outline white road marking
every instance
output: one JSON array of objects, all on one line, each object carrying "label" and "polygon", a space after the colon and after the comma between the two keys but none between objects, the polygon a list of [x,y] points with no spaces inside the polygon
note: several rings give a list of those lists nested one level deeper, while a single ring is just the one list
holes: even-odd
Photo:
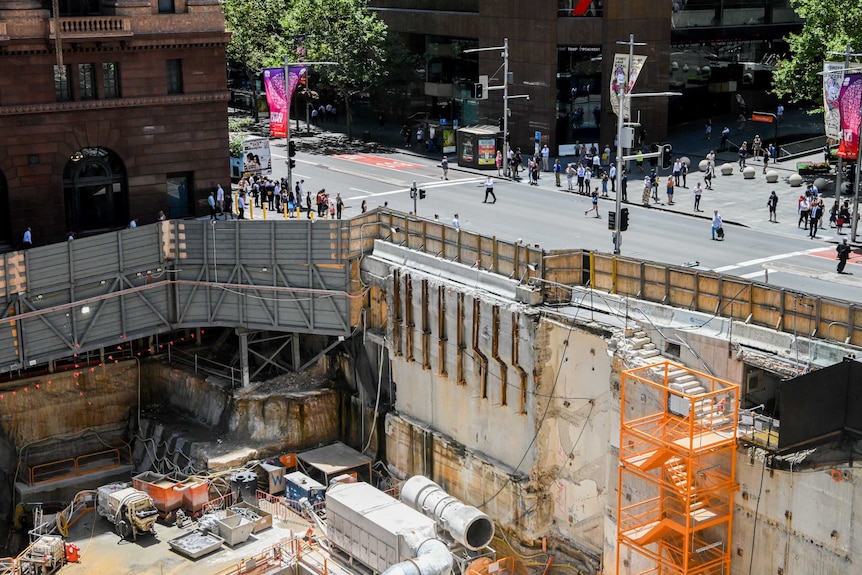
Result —
[{"label": "white road marking", "polygon": [[829,248],[817,247],[806,250],[791,252],[745,261],[730,265],[714,268],[713,271],[721,273],[740,268],[752,266],[774,261],[808,254],[819,251],[831,249]]},{"label": "white road marking", "polygon": [[[466,179],[452,180],[423,184],[421,188],[426,189],[448,187],[454,185],[466,183],[481,182],[486,181],[482,178],[464,178]],[[367,195],[352,196],[351,199],[361,199],[391,195],[409,193],[412,188],[408,187],[384,192],[362,192]]]},{"label": "white road marking", "polygon": [[[763,271],[758,271],[745,274],[737,276],[744,279],[753,279],[761,277],[765,277],[767,270],[761,270]],[[779,271],[778,269],[774,271]]]},{"label": "white road marking", "polygon": [[366,190],[361,189],[352,187],[349,188],[349,190],[354,191],[355,191],[366,194],[371,194],[373,193]]},{"label": "white road marking", "polygon": [[853,286],[862,286],[862,277],[854,277],[851,273],[845,274],[839,274],[834,271],[827,271],[784,263],[764,265],[771,272],[775,272],[779,271],[796,275],[827,281],[827,282]]}]

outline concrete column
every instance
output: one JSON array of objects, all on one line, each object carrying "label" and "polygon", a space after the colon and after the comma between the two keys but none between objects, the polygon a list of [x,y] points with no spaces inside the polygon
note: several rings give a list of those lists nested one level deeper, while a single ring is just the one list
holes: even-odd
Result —
[{"label": "concrete column", "polygon": [[248,356],[248,339],[247,341],[248,332],[241,330],[237,330],[237,335],[239,336],[240,348],[240,380],[241,387],[247,387],[250,383],[249,367]]}]

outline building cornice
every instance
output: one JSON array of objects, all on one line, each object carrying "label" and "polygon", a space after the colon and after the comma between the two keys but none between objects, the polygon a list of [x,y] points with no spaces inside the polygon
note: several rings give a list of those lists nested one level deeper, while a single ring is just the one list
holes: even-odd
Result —
[{"label": "building cornice", "polygon": [[230,98],[229,90],[186,94],[168,95],[152,97],[139,97],[50,103],[0,106],[0,116],[11,116],[33,114],[60,113],[75,111],[116,109],[121,108],[164,106],[228,102]]}]

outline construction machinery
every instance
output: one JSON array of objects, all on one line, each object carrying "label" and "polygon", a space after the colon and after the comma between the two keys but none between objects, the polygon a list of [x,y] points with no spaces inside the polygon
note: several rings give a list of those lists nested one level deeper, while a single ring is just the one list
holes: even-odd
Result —
[{"label": "construction machinery", "polygon": [[154,533],[154,525],[158,517],[158,510],[150,496],[126,483],[113,483],[97,488],[97,512],[113,524],[118,535],[124,539],[135,540],[139,534],[148,533]]}]

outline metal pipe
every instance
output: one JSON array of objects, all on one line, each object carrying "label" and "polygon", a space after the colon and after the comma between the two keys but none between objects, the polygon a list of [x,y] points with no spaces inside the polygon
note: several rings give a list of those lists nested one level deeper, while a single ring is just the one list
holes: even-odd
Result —
[{"label": "metal pipe", "polygon": [[404,540],[416,554],[416,559],[409,559],[393,565],[384,571],[382,575],[445,575],[451,572],[454,562],[452,554],[444,542],[438,539],[411,539],[411,535],[405,535]]},{"label": "metal pipe", "polygon": [[405,482],[401,491],[401,501],[435,520],[454,540],[470,550],[477,551],[487,546],[494,537],[494,525],[490,517],[473,506],[469,506],[449,494],[431,480],[423,476],[414,476]]}]

